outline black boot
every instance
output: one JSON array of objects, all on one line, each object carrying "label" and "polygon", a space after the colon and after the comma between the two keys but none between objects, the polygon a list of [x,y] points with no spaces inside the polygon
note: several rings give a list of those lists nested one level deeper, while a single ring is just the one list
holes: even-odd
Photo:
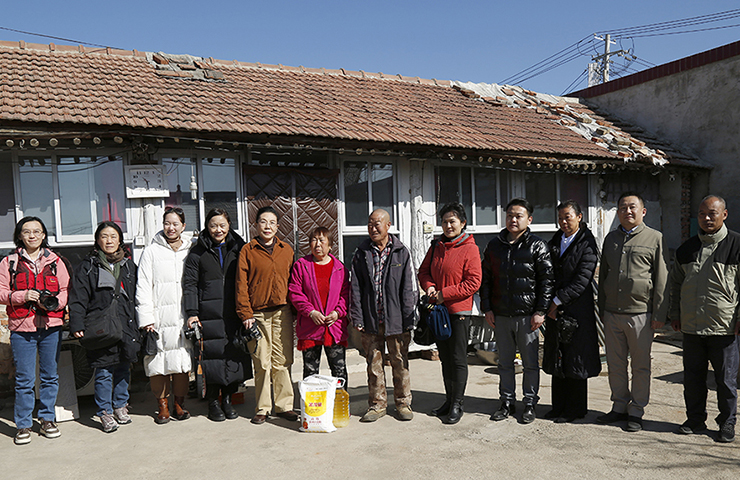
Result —
[{"label": "black boot", "polygon": [[432,410],[432,415],[439,417],[443,417],[448,414],[452,403],[452,390],[450,381],[444,380],[445,387],[446,399],[444,403],[440,406]]},{"label": "black boot", "polygon": [[226,419],[234,419],[238,417],[238,414],[232,404],[231,398],[231,394],[226,394],[222,393],[222,404],[221,406],[224,413]]},{"label": "black boot", "polygon": [[226,418],[223,411],[220,406],[218,399],[219,388],[207,385],[206,392],[206,398],[208,402],[208,418],[215,422],[220,422],[225,420]]},{"label": "black boot", "polygon": [[463,415],[463,399],[462,398],[458,399],[455,399],[452,404],[449,414],[445,421],[446,424],[455,424],[459,422]]}]

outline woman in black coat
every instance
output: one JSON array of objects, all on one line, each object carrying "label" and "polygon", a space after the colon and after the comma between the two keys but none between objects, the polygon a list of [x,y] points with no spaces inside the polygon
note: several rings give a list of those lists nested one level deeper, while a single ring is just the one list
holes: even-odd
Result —
[{"label": "woman in black coat", "polygon": [[123,235],[119,225],[108,221],[99,224],[95,232],[95,245],[93,251],[77,267],[73,278],[69,301],[70,313],[70,331],[84,346],[85,320],[89,315],[106,310],[117,294],[117,308],[123,339],[109,347],[87,350],[87,356],[90,366],[95,369],[94,396],[102,428],[107,433],[115,431],[119,425],[132,422],[127,410],[129,395],[128,389],[131,363],[135,362],[140,348],[140,336],[135,318],[136,267],[127,249],[122,243]]},{"label": "woman in black coat", "polygon": [[[206,397],[209,403],[208,417],[215,422],[238,417],[231,401],[231,395],[236,392],[240,383],[252,377],[251,358],[235,346],[234,341],[237,331],[243,325],[236,313],[235,290],[236,272],[239,253],[245,242],[239,235],[232,231],[230,217],[225,210],[214,208],[206,215],[206,228],[200,233],[197,244],[192,248],[186,260],[183,275],[183,300],[189,327],[198,324],[202,330],[201,356],[200,362],[206,387]],[[222,398],[221,404],[217,401],[220,393]]]},{"label": "woman in black coat", "polygon": [[[595,320],[595,301],[591,283],[598,260],[598,250],[595,239],[583,220],[583,214],[577,202],[569,200],[557,206],[559,230],[549,242],[556,278],[554,297],[549,309],[546,321],[545,348],[543,367],[547,373],[552,373],[552,410],[545,415],[559,423],[569,422],[587,415],[587,378],[598,375],[601,370],[597,332]],[[559,341],[558,312],[576,320],[577,326],[570,341],[565,343]],[[553,367],[559,358],[559,367]]]}]

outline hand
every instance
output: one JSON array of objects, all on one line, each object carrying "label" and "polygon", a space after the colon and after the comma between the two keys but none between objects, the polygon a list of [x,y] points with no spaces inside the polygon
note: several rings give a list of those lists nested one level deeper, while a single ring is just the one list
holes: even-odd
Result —
[{"label": "hand", "polygon": [[324,325],[326,322],[326,318],[322,313],[317,310],[313,310],[309,315],[309,316],[313,322],[317,325]]},{"label": "hand", "polygon": [[490,327],[495,329],[495,317],[492,311],[489,311],[485,313],[485,319],[487,323],[488,323]]},{"label": "hand", "polygon": [[155,331],[155,327],[154,329],[153,325],[149,325],[142,327],[142,330],[144,330],[148,332],[153,332]]},{"label": "hand", "polygon": [[547,313],[547,317],[551,318],[553,320],[557,318],[557,314],[558,306],[553,302],[551,302],[550,306]]},{"label": "hand", "polygon": [[363,326],[357,325],[355,325],[356,330],[358,330],[360,332],[364,332],[364,330]]},{"label": "hand", "polygon": [[435,287],[434,286],[430,286],[427,290],[426,294],[427,294],[430,303],[432,303],[436,301],[437,296],[437,292]]},{"label": "hand", "polygon": [[200,326],[202,326],[199,320],[198,316],[192,316],[190,317],[189,317],[187,322],[188,328],[193,328],[194,325],[197,324]]},{"label": "hand", "polygon": [[40,293],[36,290],[26,290],[25,295],[25,302],[36,302],[38,301],[40,297]]},{"label": "hand", "polygon": [[250,329],[255,322],[255,318],[251,318],[243,321],[243,324],[246,329]]},{"label": "hand", "polygon": [[680,319],[674,319],[671,321],[671,325],[674,331],[680,331],[681,327],[681,324]]},{"label": "hand", "polygon": [[545,319],[544,315],[534,314],[531,318],[531,331],[535,331],[543,324]]},{"label": "hand", "polygon": [[76,338],[80,338],[84,337],[84,331],[76,331],[78,332],[73,332],[73,336]]},{"label": "hand", "polygon": [[664,324],[658,321],[652,320],[651,322],[651,326],[652,330],[656,330],[661,328],[665,325]]},{"label": "hand", "polygon": [[330,326],[338,320],[338,314],[336,311],[332,311],[330,314],[325,317],[325,325]]},{"label": "hand", "polygon": [[442,291],[438,291],[437,293],[436,291],[436,303],[439,304],[443,304],[444,300],[443,296]]}]

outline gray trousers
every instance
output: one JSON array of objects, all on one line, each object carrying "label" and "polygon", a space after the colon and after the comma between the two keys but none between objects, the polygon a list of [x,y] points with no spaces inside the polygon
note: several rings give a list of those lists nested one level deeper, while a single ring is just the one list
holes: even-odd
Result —
[{"label": "gray trousers", "polygon": [[523,377],[522,382],[523,404],[528,405],[536,405],[539,399],[538,395],[539,385],[539,362],[538,358],[539,342],[539,331],[531,331],[531,316],[509,317],[495,316],[495,330],[497,346],[499,354],[498,370],[500,378],[499,389],[501,401],[516,401],[515,391],[516,385],[514,362],[517,346],[523,363]]},{"label": "gray trousers", "polygon": [[[611,391],[612,410],[619,413],[626,413],[631,416],[642,418],[645,407],[649,400],[651,377],[651,347],[654,333],[651,327],[650,313],[636,314],[618,314],[606,311],[604,315],[605,338],[606,356],[608,368],[608,378]],[[631,360],[632,383],[630,388],[628,372],[628,355]]]}]

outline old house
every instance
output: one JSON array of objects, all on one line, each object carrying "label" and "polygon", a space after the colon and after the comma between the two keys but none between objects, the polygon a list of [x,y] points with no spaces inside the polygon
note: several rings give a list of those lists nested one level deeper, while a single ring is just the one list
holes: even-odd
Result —
[{"label": "old house", "polygon": [[689,195],[693,228],[696,228],[696,213],[700,199],[710,192],[725,197],[729,210],[728,227],[740,230],[740,192],[734,187],[739,175],[740,138],[737,133],[740,119],[740,41],[738,41],[655,67],[599,85],[575,92],[570,95],[582,98],[586,104],[628,122],[694,156],[713,168],[699,177],[701,187]]},{"label": "old house", "polygon": [[135,259],[159,228],[163,206],[178,205],[185,210],[189,230],[201,230],[207,210],[217,206],[230,211],[236,232],[249,239],[257,208],[272,203],[282,215],[279,234],[302,254],[307,251],[307,233],[318,224],[335,230],[339,257],[347,260],[367,234],[367,215],[380,206],[391,212],[393,230],[410,248],[418,266],[437,227],[436,210],[445,202],[458,200],[468,207],[469,228],[481,249],[504,225],[503,206],[514,196],[526,196],[535,206],[533,231],[547,238],[557,230],[555,205],[570,197],[583,204],[589,225],[601,239],[613,227],[615,202],[622,190],[638,190],[648,199],[649,223],[664,230],[675,245],[688,233],[688,212],[682,208],[682,197],[706,171],[705,166],[652,137],[573,99],[540,94],[515,87],[462,83],[366,72],[257,64],[180,55],[0,41],[0,255],[13,249],[12,231],[16,221],[27,214],[42,218],[49,229],[51,246],[74,262],[90,249],[96,224],[104,219],[120,223],[127,243],[133,246]]}]

